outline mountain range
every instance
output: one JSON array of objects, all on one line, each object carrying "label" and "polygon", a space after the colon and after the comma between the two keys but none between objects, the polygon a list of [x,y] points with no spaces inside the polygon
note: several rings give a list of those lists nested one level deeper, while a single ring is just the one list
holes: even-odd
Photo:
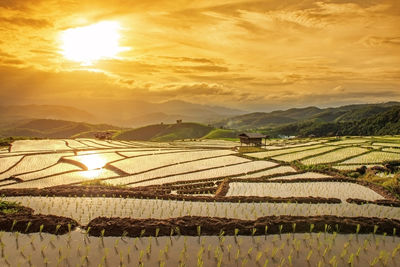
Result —
[{"label": "mountain range", "polygon": [[328,122],[332,123],[339,122],[350,122],[362,120],[389,110],[394,107],[400,106],[400,102],[386,102],[388,103],[351,105],[331,108],[306,107],[304,108],[294,108],[286,110],[281,110],[270,112],[257,112],[234,116],[220,120],[214,121],[212,124],[217,127],[222,127],[241,130],[275,128],[284,125],[308,121],[309,122]]},{"label": "mountain range", "polygon": [[[6,106],[0,107],[0,137],[28,137],[51,138],[93,137],[95,132],[106,131],[114,133],[114,138],[125,140],[169,141],[178,139],[209,138],[235,138],[240,131],[259,131],[274,137],[285,136],[299,136],[372,135],[400,134],[400,102],[390,102],[386,103],[353,105],[331,108],[321,108],[315,107],[295,108],[270,112],[257,112],[242,114],[244,111],[200,105],[178,101],[155,104],[149,104],[154,108],[153,113],[139,116],[140,112],[129,114],[127,106],[111,111],[107,118],[96,112],[92,114],[89,106],[87,111],[73,107],[49,105]],[[125,123],[133,126],[123,127],[121,122],[129,117],[132,118]],[[176,119],[187,118],[190,122],[176,123]],[[125,116],[117,115],[125,109]],[[102,110],[101,114],[106,114],[108,110]],[[115,114],[114,121],[112,119],[111,114]],[[231,117],[227,114],[236,114]]]}]

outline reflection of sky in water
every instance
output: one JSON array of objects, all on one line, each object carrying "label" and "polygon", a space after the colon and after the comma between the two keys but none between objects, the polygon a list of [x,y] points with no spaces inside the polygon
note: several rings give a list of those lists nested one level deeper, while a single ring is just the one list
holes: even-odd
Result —
[{"label": "reflection of sky in water", "polygon": [[95,170],[91,170],[83,172],[81,172],[83,177],[87,178],[92,179],[96,178],[100,176],[103,170],[101,169],[97,169]]},{"label": "reflection of sky in water", "polygon": [[79,161],[85,165],[88,169],[88,170],[92,170],[101,168],[105,166],[107,162],[106,158],[103,157],[98,154],[89,154],[91,155],[87,155],[79,156]]},{"label": "reflection of sky in water", "polygon": [[102,172],[102,167],[106,166],[107,161],[106,159],[98,154],[91,154],[89,155],[84,155],[79,157],[80,162],[84,164],[88,169],[88,171],[82,172],[82,176],[87,177],[85,178],[93,179],[99,176]]}]

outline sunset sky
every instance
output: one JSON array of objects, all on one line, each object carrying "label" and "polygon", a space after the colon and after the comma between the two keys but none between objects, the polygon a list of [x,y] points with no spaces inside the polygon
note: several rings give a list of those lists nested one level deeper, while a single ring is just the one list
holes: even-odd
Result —
[{"label": "sunset sky", "polygon": [[76,104],[82,101],[143,100],[156,102],[177,99],[193,102],[254,110],[267,110],[314,105],[322,107],[353,103],[366,103],[400,100],[400,0],[333,0],[329,1],[293,0],[236,1],[232,0],[173,1],[151,0],[142,1],[104,0],[0,0],[0,104]]}]

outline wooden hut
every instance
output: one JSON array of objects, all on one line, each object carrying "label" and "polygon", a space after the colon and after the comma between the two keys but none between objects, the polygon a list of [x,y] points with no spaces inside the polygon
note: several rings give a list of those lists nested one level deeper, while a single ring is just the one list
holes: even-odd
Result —
[{"label": "wooden hut", "polygon": [[238,135],[239,136],[241,145],[244,144],[248,145],[261,146],[263,145],[263,138],[264,140],[264,145],[266,145],[266,139],[269,137],[265,135],[260,133],[243,133]]},{"label": "wooden hut", "polygon": [[94,136],[96,139],[105,140],[109,140],[111,139],[113,134],[110,132],[98,132],[94,134]]}]

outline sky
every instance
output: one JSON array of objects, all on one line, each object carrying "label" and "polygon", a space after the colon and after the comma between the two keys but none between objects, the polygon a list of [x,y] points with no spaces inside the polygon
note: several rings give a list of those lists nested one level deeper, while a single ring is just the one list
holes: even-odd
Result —
[{"label": "sky", "polygon": [[[373,103],[396,100],[400,101],[400,0],[328,0],[322,1],[300,0],[270,0],[258,1],[242,0],[194,1],[178,0],[174,1],[154,0],[139,1],[117,0],[0,0],[0,105],[35,103],[73,105],[86,102],[125,100],[159,102],[171,100],[181,100],[195,103],[224,106],[249,110],[262,110],[267,111],[279,108],[314,106],[324,107],[355,103]],[[88,40],[85,36],[69,40],[78,54],[78,60],[65,51],[67,33],[77,29],[94,29],[93,25],[112,25],[114,32],[109,33],[104,26],[100,26],[101,38]],[[105,49],[103,57],[93,60],[79,59],[112,40],[117,47]],[[118,34],[118,40],[114,40],[114,34]]]}]

